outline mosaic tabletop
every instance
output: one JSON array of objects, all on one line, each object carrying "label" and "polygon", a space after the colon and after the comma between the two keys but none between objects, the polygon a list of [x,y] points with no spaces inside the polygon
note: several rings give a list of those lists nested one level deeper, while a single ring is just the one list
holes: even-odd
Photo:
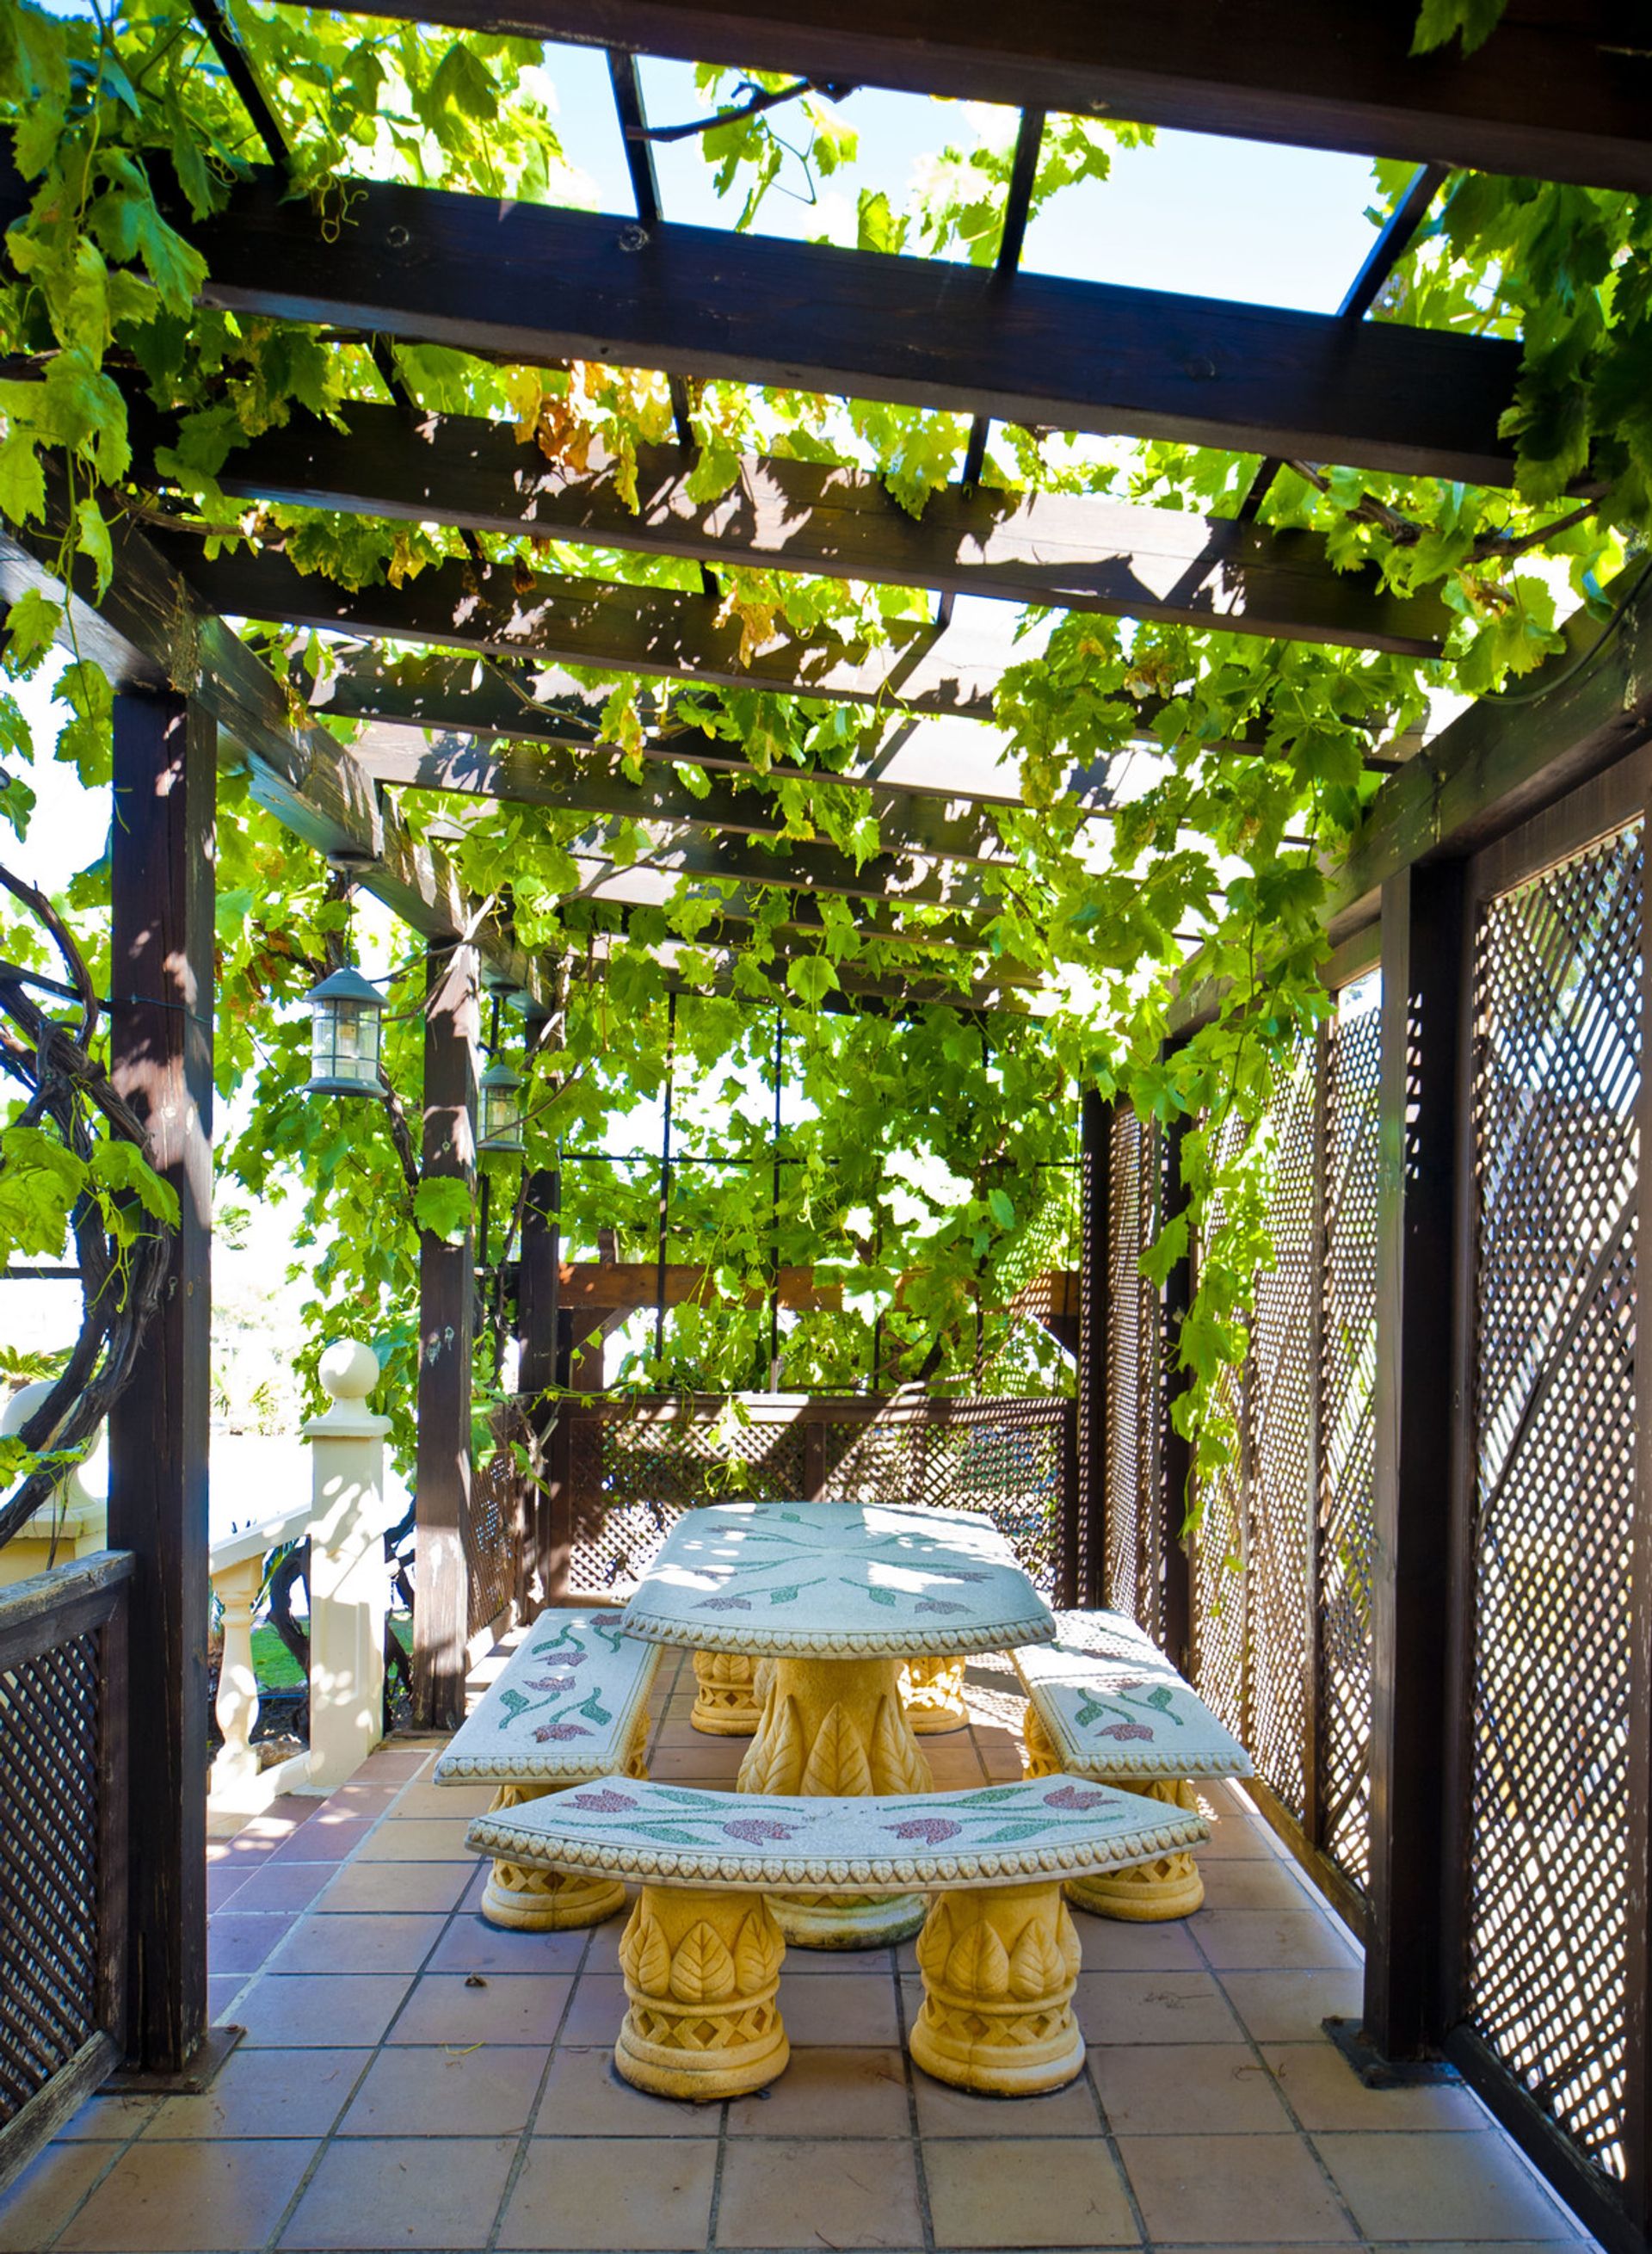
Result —
[{"label": "mosaic tabletop", "polygon": [[659,1642],[761,1656],[898,1657],[1002,1649],[1047,1642],[1056,1634],[1054,1618],[990,1521],[966,1513],[848,1503],[742,1502],[700,1508],[679,1519],[649,1566],[623,1615],[627,1633]]},{"label": "mosaic tabletop", "polygon": [[472,1822],[467,1843],[478,1852],[569,1871],[594,1871],[718,1888],[870,1886],[936,1892],[956,1885],[1040,1880],[1125,1866],[1199,1844],[1209,1835],[1198,1816],[1126,1791],[1066,1775],[954,1791],[872,1798],[766,1796],[755,1800],[615,1775]]},{"label": "mosaic tabletop", "polygon": [[1251,1757],[1136,1624],[1122,1615],[1102,1612],[1055,1614],[1058,1640],[1015,1652],[1013,1659],[1063,1766],[1108,1776],[1222,1776],[1251,1774]]}]

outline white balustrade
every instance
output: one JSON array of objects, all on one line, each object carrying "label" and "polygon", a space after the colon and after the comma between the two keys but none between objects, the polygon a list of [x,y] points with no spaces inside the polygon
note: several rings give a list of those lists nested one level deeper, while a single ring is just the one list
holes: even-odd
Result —
[{"label": "white balustrade", "polygon": [[[223,1610],[223,1650],[215,1712],[224,1742],[210,1773],[209,1811],[219,1829],[257,1812],[281,1792],[327,1793],[350,1775],[381,1737],[388,1588],[382,1540],[390,1520],[384,1484],[383,1439],[389,1423],[364,1406],[381,1371],[370,1348],[347,1340],[326,1348],[319,1373],[332,1405],[302,1428],[312,1451],[311,1501],[282,1516],[235,1533],[212,1547],[210,1578]],[[309,1538],[310,1741],[307,1752],[262,1770],[251,1741],[260,1707],[252,1648],[253,1620],[266,1558],[274,1548]]]}]

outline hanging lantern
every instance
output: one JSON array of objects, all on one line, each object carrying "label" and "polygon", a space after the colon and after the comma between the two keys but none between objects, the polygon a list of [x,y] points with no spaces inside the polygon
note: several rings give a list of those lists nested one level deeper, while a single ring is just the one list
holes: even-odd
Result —
[{"label": "hanging lantern", "polygon": [[312,1075],[304,1089],[305,1094],[380,1096],[381,1020],[385,1004],[381,995],[355,969],[346,966],[331,974],[312,989],[307,998],[312,1012]]},{"label": "hanging lantern", "polygon": [[522,1076],[503,1062],[494,1062],[485,1070],[479,1083],[480,1101],[479,1153],[492,1155],[522,1155],[525,1150],[521,1093],[524,1084]]}]

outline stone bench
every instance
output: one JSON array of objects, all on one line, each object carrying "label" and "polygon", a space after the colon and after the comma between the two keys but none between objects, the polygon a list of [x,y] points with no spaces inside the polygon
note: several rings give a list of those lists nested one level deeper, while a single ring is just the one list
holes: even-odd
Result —
[{"label": "stone bench", "polygon": [[[494,1784],[493,1810],[514,1809],[617,1770],[644,1777],[648,1700],[663,1648],[625,1634],[618,1610],[548,1610],[538,1620],[438,1760],[433,1776],[438,1785]],[[496,1858],[480,1909],[492,1923],[517,1929],[559,1929],[598,1923],[626,1907],[625,1887],[611,1880],[567,1876]]]},{"label": "stone bench", "polygon": [[1027,2094],[1063,2086],[1081,2071],[1085,2047],[1070,2006],[1082,1954],[1061,1884],[1188,1846],[1208,1835],[1198,1816],[1074,1777],[1060,1775],[970,1790],[863,1798],[740,1796],[615,1776],[473,1821],[468,1844],[516,1866],[565,1873],[586,1886],[638,1880],[642,1891],[620,1947],[628,2006],[616,2046],[615,2064],[625,2079],[654,2093],[704,2102],[760,2089],[783,2071],[789,2052],[776,1995],[786,1945],[767,1896],[793,1891],[928,1893],[934,1900],[916,1946],[925,1998],[910,2037],[914,2061],[940,2081],[991,2094]]},{"label": "stone bench", "polygon": [[[1060,1772],[1140,1794],[1187,1811],[1196,1807],[1189,1780],[1200,1777],[1247,1776],[1253,1773],[1251,1758],[1136,1624],[1116,1613],[1058,1612],[1056,1642],[1018,1649],[1011,1655],[1027,1696],[1025,1769],[1028,1778]],[[1192,1854],[1179,1850],[1132,1867],[1077,1877],[1068,1885],[1068,1897],[1084,1909],[1116,1918],[1144,1922],[1184,1917],[1200,1907],[1204,1885]]]}]

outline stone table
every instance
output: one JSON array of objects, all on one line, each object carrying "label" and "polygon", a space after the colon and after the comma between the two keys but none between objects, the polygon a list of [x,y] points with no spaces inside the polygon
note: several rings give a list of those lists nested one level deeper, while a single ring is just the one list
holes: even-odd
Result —
[{"label": "stone table", "polygon": [[[712,1505],[682,1517],[648,1569],[624,1615],[626,1633],[659,1642],[773,1662],[759,1727],[738,1774],[741,1792],[857,1796],[929,1791],[934,1781],[902,1705],[898,1676],[903,1662],[1046,1642],[1056,1634],[1054,1618],[989,1520],[967,1513],[878,1505],[771,1502]],[[796,1897],[775,1907],[786,1939],[802,1946],[873,1948],[916,1931],[924,1915],[920,1898]]]}]

